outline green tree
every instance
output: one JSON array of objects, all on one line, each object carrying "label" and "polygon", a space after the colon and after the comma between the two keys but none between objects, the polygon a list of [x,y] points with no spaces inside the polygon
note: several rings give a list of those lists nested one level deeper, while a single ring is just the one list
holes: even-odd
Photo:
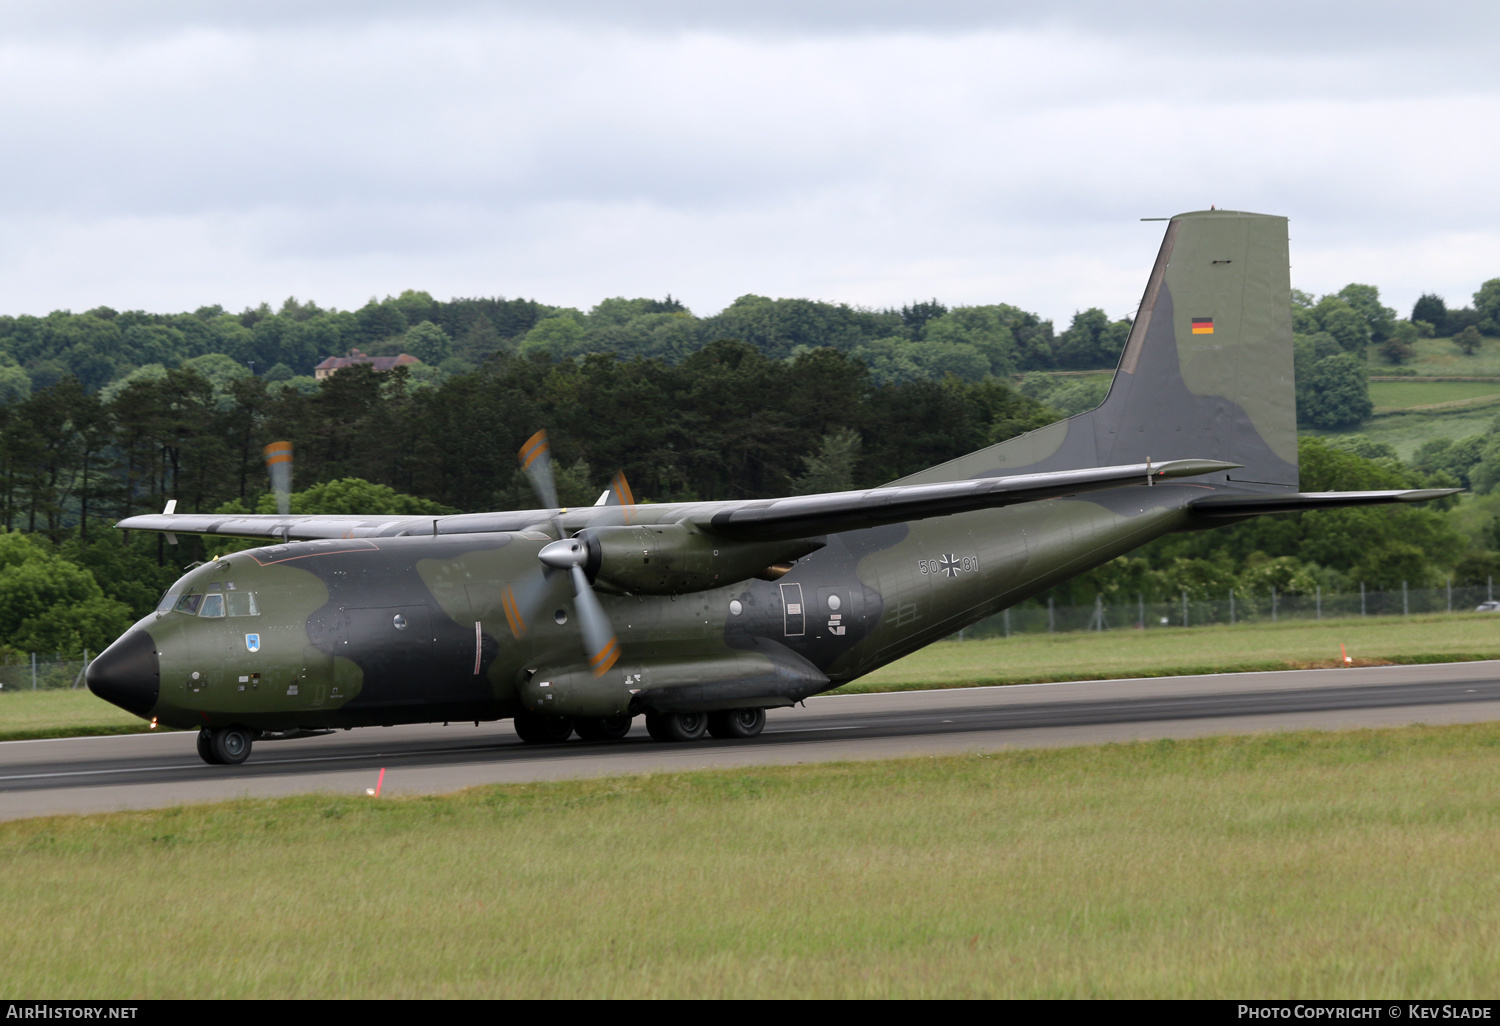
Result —
[{"label": "green tree", "polygon": [[839,428],[823,437],[816,453],[805,458],[805,471],[794,483],[794,494],[813,494],[851,490],[854,486],[856,468],[860,455],[862,441],[859,432],[851,428]]},{"label": "green tree", "polygon": [[453,355],[453,345],[447,334],[430,320],[424,320],[413,327],[404,335],[401,345],[404,351],[434,368]]},{"label": "green tree", "polygon": [[1443,333],[1447,322],[1448,312],[1445,302],[1441,297],[1435,294],[1428,293],[1422,295],[1416,302],[1413,307],[1410,320],[1414,322],[1426,322],[1433,325],[1436,333]]},{"label": "green tree", "polygon": [[1476,327],[1484,334],[1492,336],[1500,336],[1500,278],[1492,278],[1483,283],[1473,297],[1475,309],[1481,319]]},{"label": "green tree", "polygon": [[543,352],[549,353],[555,358],[563,358],[581,353],[584,349],[586,336],[584,328],[571,312],[545,318],[538,322],[526,335],[518,349],[522,355]]},{"label": "green tree", "polygon": [[130,625],[129,609],[123,603],[107,598],[89,571],[63,558],[44,543],[14,532],[0,532],[0,644],[21,651],[61,652],[76,657],[85,648],[98,653]]},{"label": "green tree", "polygon": [[1327,429],[1338,429],[1356,426],[1370,416],[1374,406],[1369,397],[1368,376],[1363,365],[1355,356],[1345,353],[1324,358],[1313,366],[1306,394],[1306,405],[1299,404],[1299,418],[1312,426]]},{"label": "green tree", "polygon": [[1110,321],[1102,309],[1093,308],[1075,314],[1069,328],[1058,336],[1052,346],[1058,366],[1070,369],[1098,369],[1113,368],[1117,363],[1129,334],[1131,325],[1128,320]]},{"label": "green tree", "polygon": [[1349,284],[1339,291],[1338,296],[1362,317],[1366,323],[1370,340],[1377,343],[1381,342],[1390,336],[1396,321],[1396,311],[1380,304],[1379,290],[1375,286],[1359,284]]},{"label": "green tree", "polygon": [[1370,339],[1370,327],[1366,318],[1340,299],[1330,296],[1323,299],[1315,310],[1322,330],[1334,337],[1345,352],[1362,356]]},{"label": "green tree", "polygon": [[1471,324],[1458,333],[1453,338],[1454,344],[1466,355],[1475,355],[1482,343],[1482,338],[1477,328]]},{"label": "green tree", "polygon": [[1379,347],[1380,356],[1388,362],[1397,365],[1403,364],[1415,356],[1415,344],[1420,336],[1419,328],[1408,320],[1402,320],[1395,323],[1390,335]]}]

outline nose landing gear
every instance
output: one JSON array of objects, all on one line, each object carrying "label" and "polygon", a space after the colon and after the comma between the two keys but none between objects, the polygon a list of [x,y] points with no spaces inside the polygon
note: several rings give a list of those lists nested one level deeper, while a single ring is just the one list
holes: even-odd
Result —
[{"label": "nose landing gear", "polygon": [[209,729],[204,727],[197,736],[197,753],[204,762],[215,765],[238,765],[246,761],[250,753],[254,736],[249,729],[237,726]]}]

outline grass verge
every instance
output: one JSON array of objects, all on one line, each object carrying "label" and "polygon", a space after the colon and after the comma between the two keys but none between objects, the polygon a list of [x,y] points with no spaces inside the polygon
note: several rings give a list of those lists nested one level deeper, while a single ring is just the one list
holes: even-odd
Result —
[{"label": "grass verge", "polygon": [[0,741],[25,740],[56,737],[97,736],[143,732],[149,729],[147,722],[98,698],[85,689],[65,690],[12,691],[8,688],[0,696]]},{"label": "grass verge", "polygon": [[1500,984],[1500,806],[1493,783],[1500,764],[1500,723],[1327,734],[1308,732],[919,759],[677,774],[478,788],[445,797],[371,799],[328,795],[0,823],[0,914],[9,940],[0,978],[10,997],[727,997],[1432,997],[1492,993]]},{"label": "grass verge", "polygon": [[1420,616],[1340,619],[1183,628],[1015,635],[1008,639],[936,643],[834,692],[852,693],[1092,679],[1104,679],[1332,667],[1341,664],[1341,645],[1357,665],[1411,664],[1500,658],[1500,615],[1467,613]]}]

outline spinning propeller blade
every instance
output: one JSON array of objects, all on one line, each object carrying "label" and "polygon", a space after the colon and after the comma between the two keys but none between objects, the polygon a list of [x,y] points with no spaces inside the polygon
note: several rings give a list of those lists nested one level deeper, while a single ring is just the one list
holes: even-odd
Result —
[{"label": "spinning propeller blade", "polygon": [[[615,664],[620,654],[620,646],[610,623],[589,582],[583,567],[588,558],[588,546],[583,540],[566,536],[557,512],[559,507],[546,432],[542,430],[533,435],[522,447],[519,454],[522,466],[546,509],[557,540],[543,547],[537,555],[542,566],[537,575],[521,583],[519,589],[506,588],[502,601],[512,632],[518,637],[525,633],[545,597],[551,571],[567,570],[574,588],[575,607],[590,666],[595,676],[601,676]],[[635,502],[622,472],[612,481],[608,504],[621,506],[626,512]]]},{"label": "spinning propeller blade", "polygon": [[293,447],[290,441],[279,441],[265,446],[263,451],[273,491],[276,497],[278,513],[284,517],[290,514],[290,499],[293,458]]}]

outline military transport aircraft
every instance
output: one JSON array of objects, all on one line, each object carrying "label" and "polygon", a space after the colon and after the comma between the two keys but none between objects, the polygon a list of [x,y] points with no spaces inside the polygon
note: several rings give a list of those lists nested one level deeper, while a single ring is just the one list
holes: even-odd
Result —
[{"label": "military transport aircraft", "polygon": [[1100,407],[878,488],[755,501],[636,504],[618,479],[610,502],[582,509],[558,507],[545,433],[535,435],[520,452],[543,509],[447,516],[226,516],[170,512],[126,518],[119,528],[262,539],[272,543],[194,567],[167,592],[157,608],[97,657],[86,674],[93,693],[146,719],[199,731],[199,753],[210,764],[240,764],[255,742],[361,726],[511,718],[521,740],[536,743],[623,738],[639,714],[655,739],[750,738],[762,730],[767,707],[787,706],[844,683],[1166,533],[1218,526],[1270,512],[1433,499],[1449,490],[1299,493],[1286,218],[1212,209],[1172,217],[1108,395]]}]

